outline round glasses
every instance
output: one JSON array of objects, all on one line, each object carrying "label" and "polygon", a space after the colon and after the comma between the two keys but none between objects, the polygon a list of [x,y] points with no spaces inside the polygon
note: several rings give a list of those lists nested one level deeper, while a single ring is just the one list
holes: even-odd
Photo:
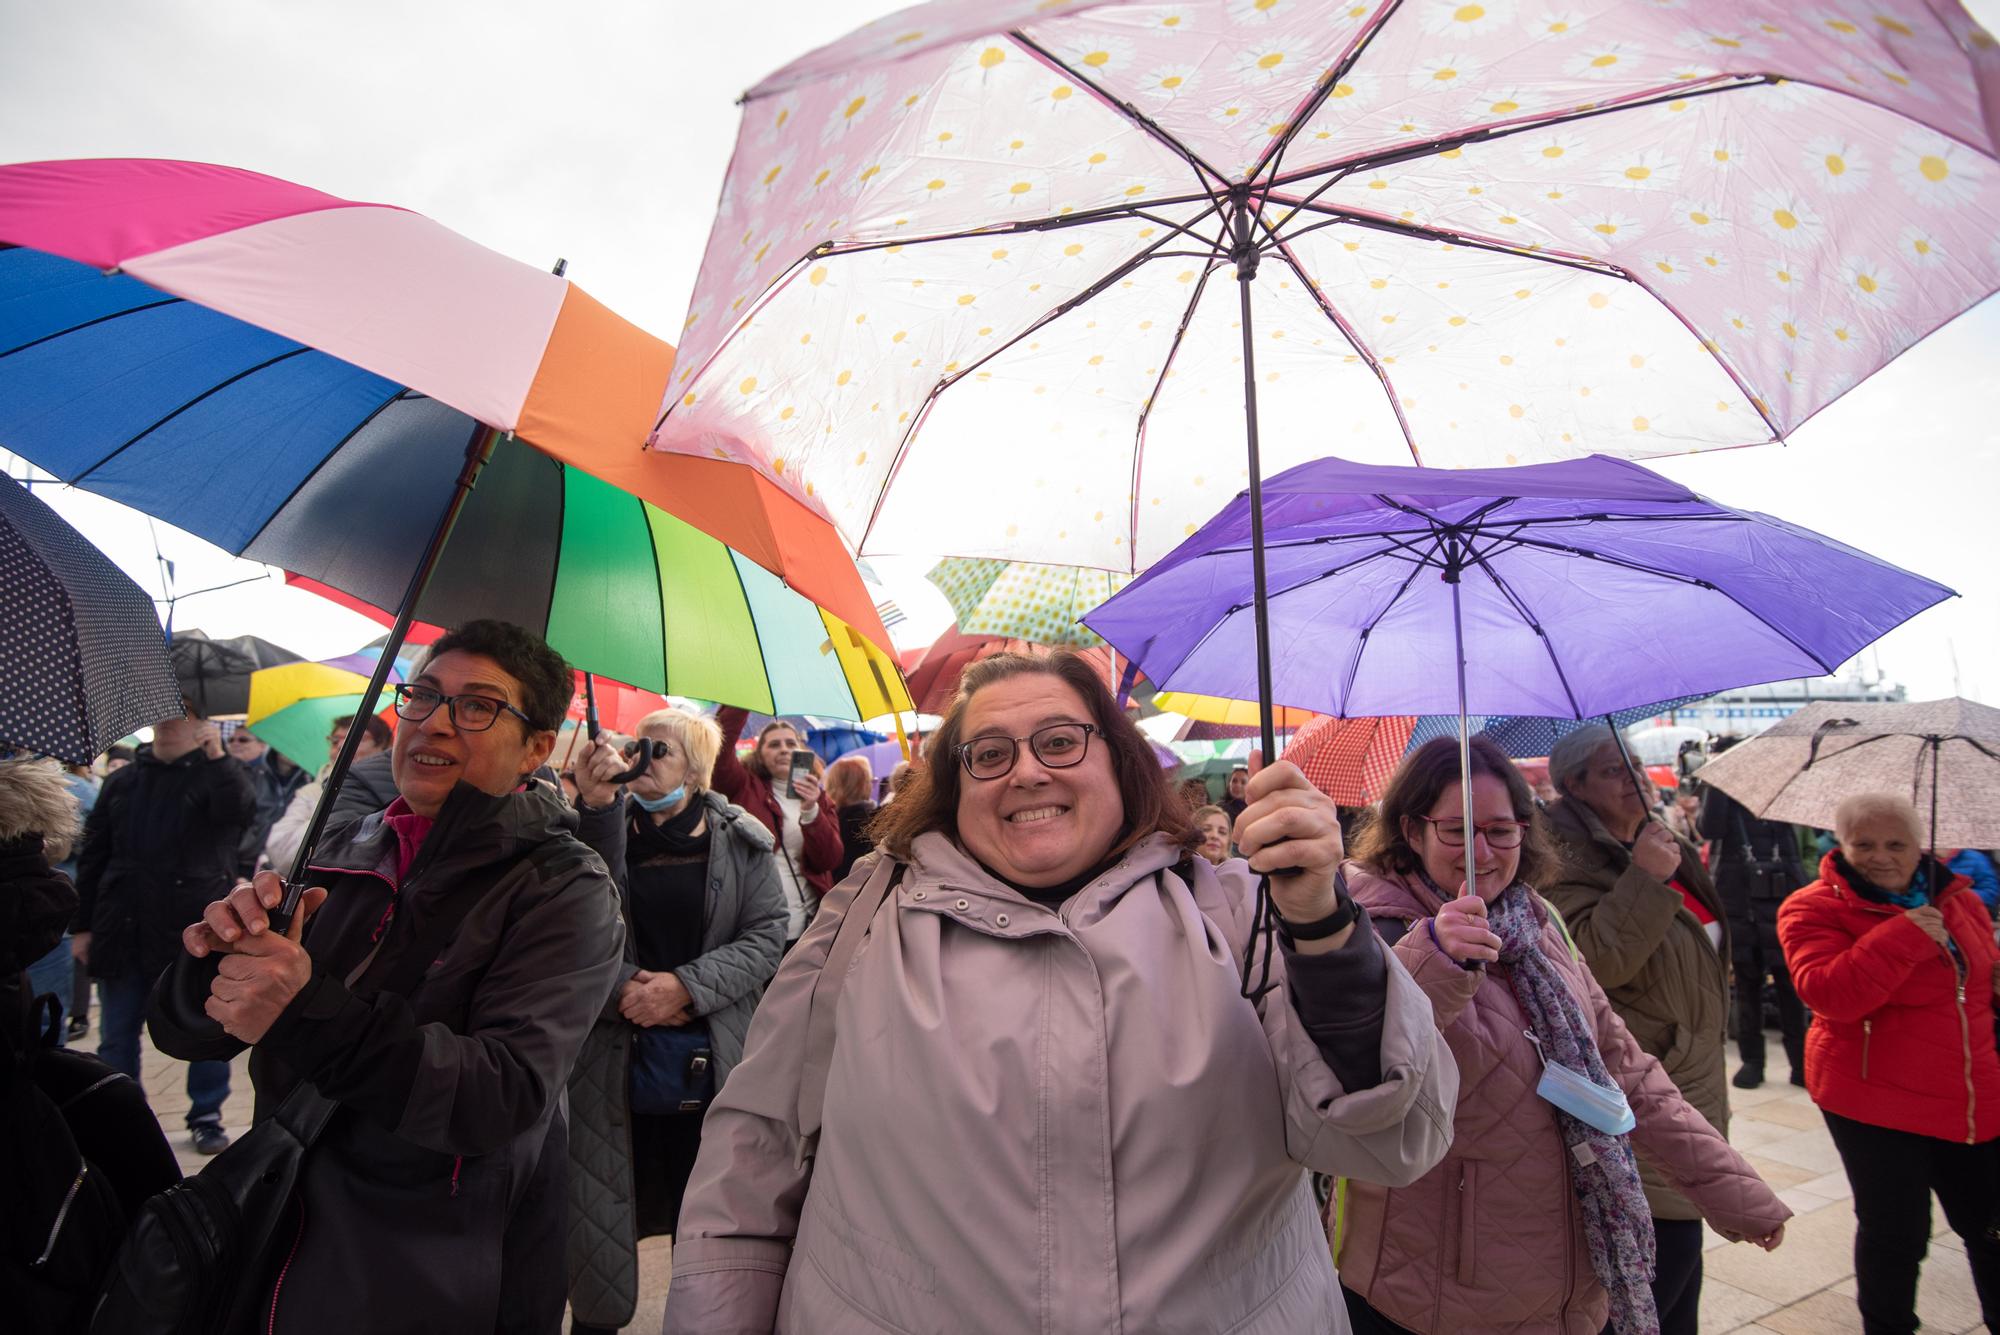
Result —
[{"label": "round glasses", "polygon": [[1086,757],[1090,735],[1098,730],[1092,724],[1058,723],[1038,729],[1025,737],[1017,738],[995,735],[982,735],[959,745],[955,752],[969,775],[978,780],[997,780],[1011,772],[1018,760],[1020,742],[1027,742],[1038,763],[1048,768],[1067,768],[1078,764]]},{"label": "round glasses", "polygon": [[502,712],[514,715],[533,732],[533,722],[521,711],[500,699],[476,694],[446,695],[428,686],[400,684],[394,687],[396,713],[401,719],[420,723],[441,706],[447,708],[452,725],[465,732],[481,732],[491,728]]},{"label": "round glasses", "polygon": [[[1500,820],[1475,825],[1476,832],[1484,837],[1489,847],[1495,849],[1511,849],[1519,847],[1524,839],[1527,825],[1524,821]],[[1437,818],[1418,816],[1431,825],[1440,843],[1448,847],[1463,847],[1466,842],[1466,824],[1460,817]]]}]

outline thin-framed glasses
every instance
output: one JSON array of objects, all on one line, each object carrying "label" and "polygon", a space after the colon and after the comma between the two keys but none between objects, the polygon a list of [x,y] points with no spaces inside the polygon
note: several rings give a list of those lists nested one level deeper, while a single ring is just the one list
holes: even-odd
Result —
[{"label": "thin-framed glasses", "polygon": [[[1474,828],[1478,834],[1484,836],[1489,847],[1496,849],[1518,849],[1524,839],[1528,823],[1514,820],[1499,820],[1476,824]],[[1448,847],[1463,847],[1466,842],[1466,824],[1458,817],[1435,818],[1425,815],[1417,817],[1431,825],[1440,843]]]},{"label": "thin-framed glasses", "polygon": [[532,731],[534,726],[526,714],[503,700],[479,694],[446,695],[428,686],[399,684],[394,687],[396,714],[405,721],[422,722],[441,706],[446,707],[453,726],[465,732],[481,732],[491,728],[502,712],[515,715]]},{"label": "thin-framed glasses", "polygon": [[1077,723],[1057,723],[1037,729],[1025,737],[1016,738],[997,735],[979,736],[959,745],[955,750],[967,773],[977,780],[998,780],[1011,772],[1017,762],[1020,743],[1027,742],[1039,764],[1049,768],[1065,768],[1080,764],[1087,754],[1089,738],[1097,730],[1094,725]]}]

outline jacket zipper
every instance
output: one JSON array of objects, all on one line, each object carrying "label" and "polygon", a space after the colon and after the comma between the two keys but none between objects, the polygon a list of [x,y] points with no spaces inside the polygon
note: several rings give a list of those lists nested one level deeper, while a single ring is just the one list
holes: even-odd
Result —
[{"label": "jacket zipper", "polygon": [[1872,1040],[1872,1019],[1863,1019],[1864,1039],[1863,1059],[1861,1065],[1861,1076],[1864,1081],[1869,1078],[1870,1052]]},{"label": "jacket zipper", "polygon": [[1976,1144],[1976,1089],[1973,1073],[1973,1059],[1968,1016],[1966,1008],[1966,985],[1969,966],[1961,954],[1955,950],[1949,952],[1956,976],[1956,1005],[1961,1027],[1964,1078],[1967,1091],[1967,1145]]},{"label": "jacket zipper", "polygon": [[266,1335],[275,1335],[276,1320],[280,1295],[291,1265],[295,1259],[302,1241],[305,1227],[305,1211],[302,1197],[298,1199],[299,1222],[292,1246],[286,1257],[273,1288],[267,1320]]},{"label": "jacket zipper", "polygon": [[55,1249],[67,1216],[89,1172],[88,1163],[80,1165],[71,1185],[53,1221],[43,1252],[31,1264],[31,1268],[39,1268],[48,1262]]}]

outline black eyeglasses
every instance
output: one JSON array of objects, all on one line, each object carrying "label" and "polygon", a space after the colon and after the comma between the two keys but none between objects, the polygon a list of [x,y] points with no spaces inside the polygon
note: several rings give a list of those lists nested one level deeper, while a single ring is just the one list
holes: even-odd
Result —
[{"label": "black eyeglasses", "polygon": [[[1484,836],[1489,847],[1496,849],[1511,849],[1519,847],[1523,842],[1527,826],[1525,822],[1510,820],[1499,820],[1474,825],[1475,832]],[[1425,815],[1417,817],[1431,824],[1440,843],[1449,847],[1463,847],[1466,842],[1466,825],[1462,818],[1435,818]]]},{"label": "black eyeglasses", "polygon": [[401,684],[394,686],[396,714],[402,719],[420,723],[441,706],[446,707],[453,726],[465,732],[481,732],[491,728],[502,712],[514,715],[532,732],[535,727],[526,714],[501,699],[477,694],[446,695],[429,686]]},{"label": "black eyeglasses", "polygon": [[1049,768],[1065,768],[1079,764],[1087,753],[1089,736],[1098,730],[1092,724],[1058,723],[1041,728],[1022,738],[993,735],[976,737],[956,748],[957,755],[967,772],[975,779],[990,780],[1001,778],[1011,772],[1017,762],[1020,742],[1027,742],[1038,762]]}]

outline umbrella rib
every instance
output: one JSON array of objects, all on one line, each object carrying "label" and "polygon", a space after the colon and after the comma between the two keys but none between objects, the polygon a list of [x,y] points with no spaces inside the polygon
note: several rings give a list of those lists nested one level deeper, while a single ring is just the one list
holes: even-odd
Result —
[{"label": "umbrella rib", "polygon": [[426,397],[406,388],[387,398],[341,437],[270,512],[238,550],[239,555],[248,552],[270,525],[277,515],[290,505],[335,455],[373,422],[379,415],[398,402],[412,401]]},{"label": "umbrella rib", "polygon": [[1616,264],[1570,253],[1528,248],[1486,237],[1415,223],[1375,216],[1363,212],[1320,203],[1313,198],[1296,202],[1282,201],[1296,211],[1311,213],[1326,218],[1327,222],[1299,229],[1284,239],[1289,240],[1321,227],[1343,223],[1423,241],[1433,241],[1576,269],[1608,277],[1638,282],[1629,271]]},{"label": "umbrella rib", "polygon": [[238,372],[211,386],[154,422],[70,479],[72,485],[79,483],[144,438],[172,420],[237,382],[289,359],[314,351],[306,346],[296,346],[290,350]]},{"label": "umbrella rib", "polygon": [[1129,538],[1131,552],[1137,552],[1140,505],[1140,487],[1143,470],[1145,437],[1152,410],[1181,347],[1209,280],[1219,266],[1219,261],[1206,266],[1195,284],[1193,292],[1171,342],[1153,389],[1144,402],[1138,418],[1135,434]]},{"label": "umbrella rib", "polygon": [[1541,643],[1572,710],[1572,715],[1580,720],[1584,716],[1554,648],[1551,637],[1525,602],[1488,562],[1486,554],[1476,554],[1473,559],[1535,633]]},{"label": "umbrella rib", "polygon": [[[1009,223],[985,225],[952,232],[848,242],[823,241],[806,254],[807,260],[926,244],[1059,230],[1111,220],[1141,219],[1180,233],[1191,233],[1192,226],[1215,209],[1215,197],[1207,194],[1189,194],[1153,200],[1141,205],[1113,205]],[[1149,210],[1205,202],[1212,206],[1187,223],[1178,223]]]},{"label": "umbrella rib", "polygon": [[1336,66],[1321,76],[1313,89],[1289,117],[1284,131],[1273,144],[1267,146],[1246,179],[1252,182],[1268,171],[1275,185],[1278,181],[1283,156],[1305,123],[1324,103],[1361,57],[1388,21],[1401,7],[1402,0],[1392,1],[1369,20],[1366,30],[1360,34]]},{"label": "umbrella rib", "polygon": [[[1309,277],[1288,246],[1277,240],[1274,231],[1272,237],[1278,256],[1300,279],[1325,317],[1374,374],[1387,398],[1414,462],[1421,465],[1423,460],[1410,423],[1386,370],[1379,359],[1360,339],[1334,307],[1313,279]],[[1268,226],[1260,216],[1260,225]]]},{"label": "umbrella rib", "polygon": [[[1412,564],[1410,572],[1391,596],[1360,630],[1356,646],[1343,680],[1339,699],[1343,716],[1346,711],[1362,658],[1371,641],[1373,631],[1400,600],[1430,562],[1430,556]],[[1433,555],[1441,542],[1434,533]]]},{"label": "umbrella rib", "polygon": [[44,335],[17,346],[0,351],[0,358],[5,358],[55,340],[119,319],[183,302],[184,298],[167,296],[162,299],[98,316]]},{"label": "umbrella rib", "polygon": [[1107,106],[1128,120],[1148,136],[1181,158],[1195,173],[1198,180],[1218,202],[1224,198],[1230,179],[1131,103],[1118,100],[1108,90],[1074,69],[1022,29],[1010,29],[1007,36],[1039,59],[1086,89]]},{"label": "umbrella rib", "polygon": [[1373,154],[1365,154],[1274,176],[1268,188],[1278,188],[1330,172],[1345,174],[1390,165],[1459,148],[1598,117],[1686,99],[1769,85],[1780,81],[1779,76],[1767,74],[1743,75],[1715,75],[1706,86],[1678,86],[1658,91],[1633,94],[1624,99],[1469,130]]},{"label": "umbrella rib", "polygon": [[[1032,335],[1101,293],[1149,260],[1172,239],[1164,237],[1139,251],[1023,328],[1020,332],[958,371],[948,374],[932,386],[901,438],[856,547],[857,552],[864,550],[912,444],[930,410],[943,392]],[[1212,204],[1203,216],[1216,210]]]}]

